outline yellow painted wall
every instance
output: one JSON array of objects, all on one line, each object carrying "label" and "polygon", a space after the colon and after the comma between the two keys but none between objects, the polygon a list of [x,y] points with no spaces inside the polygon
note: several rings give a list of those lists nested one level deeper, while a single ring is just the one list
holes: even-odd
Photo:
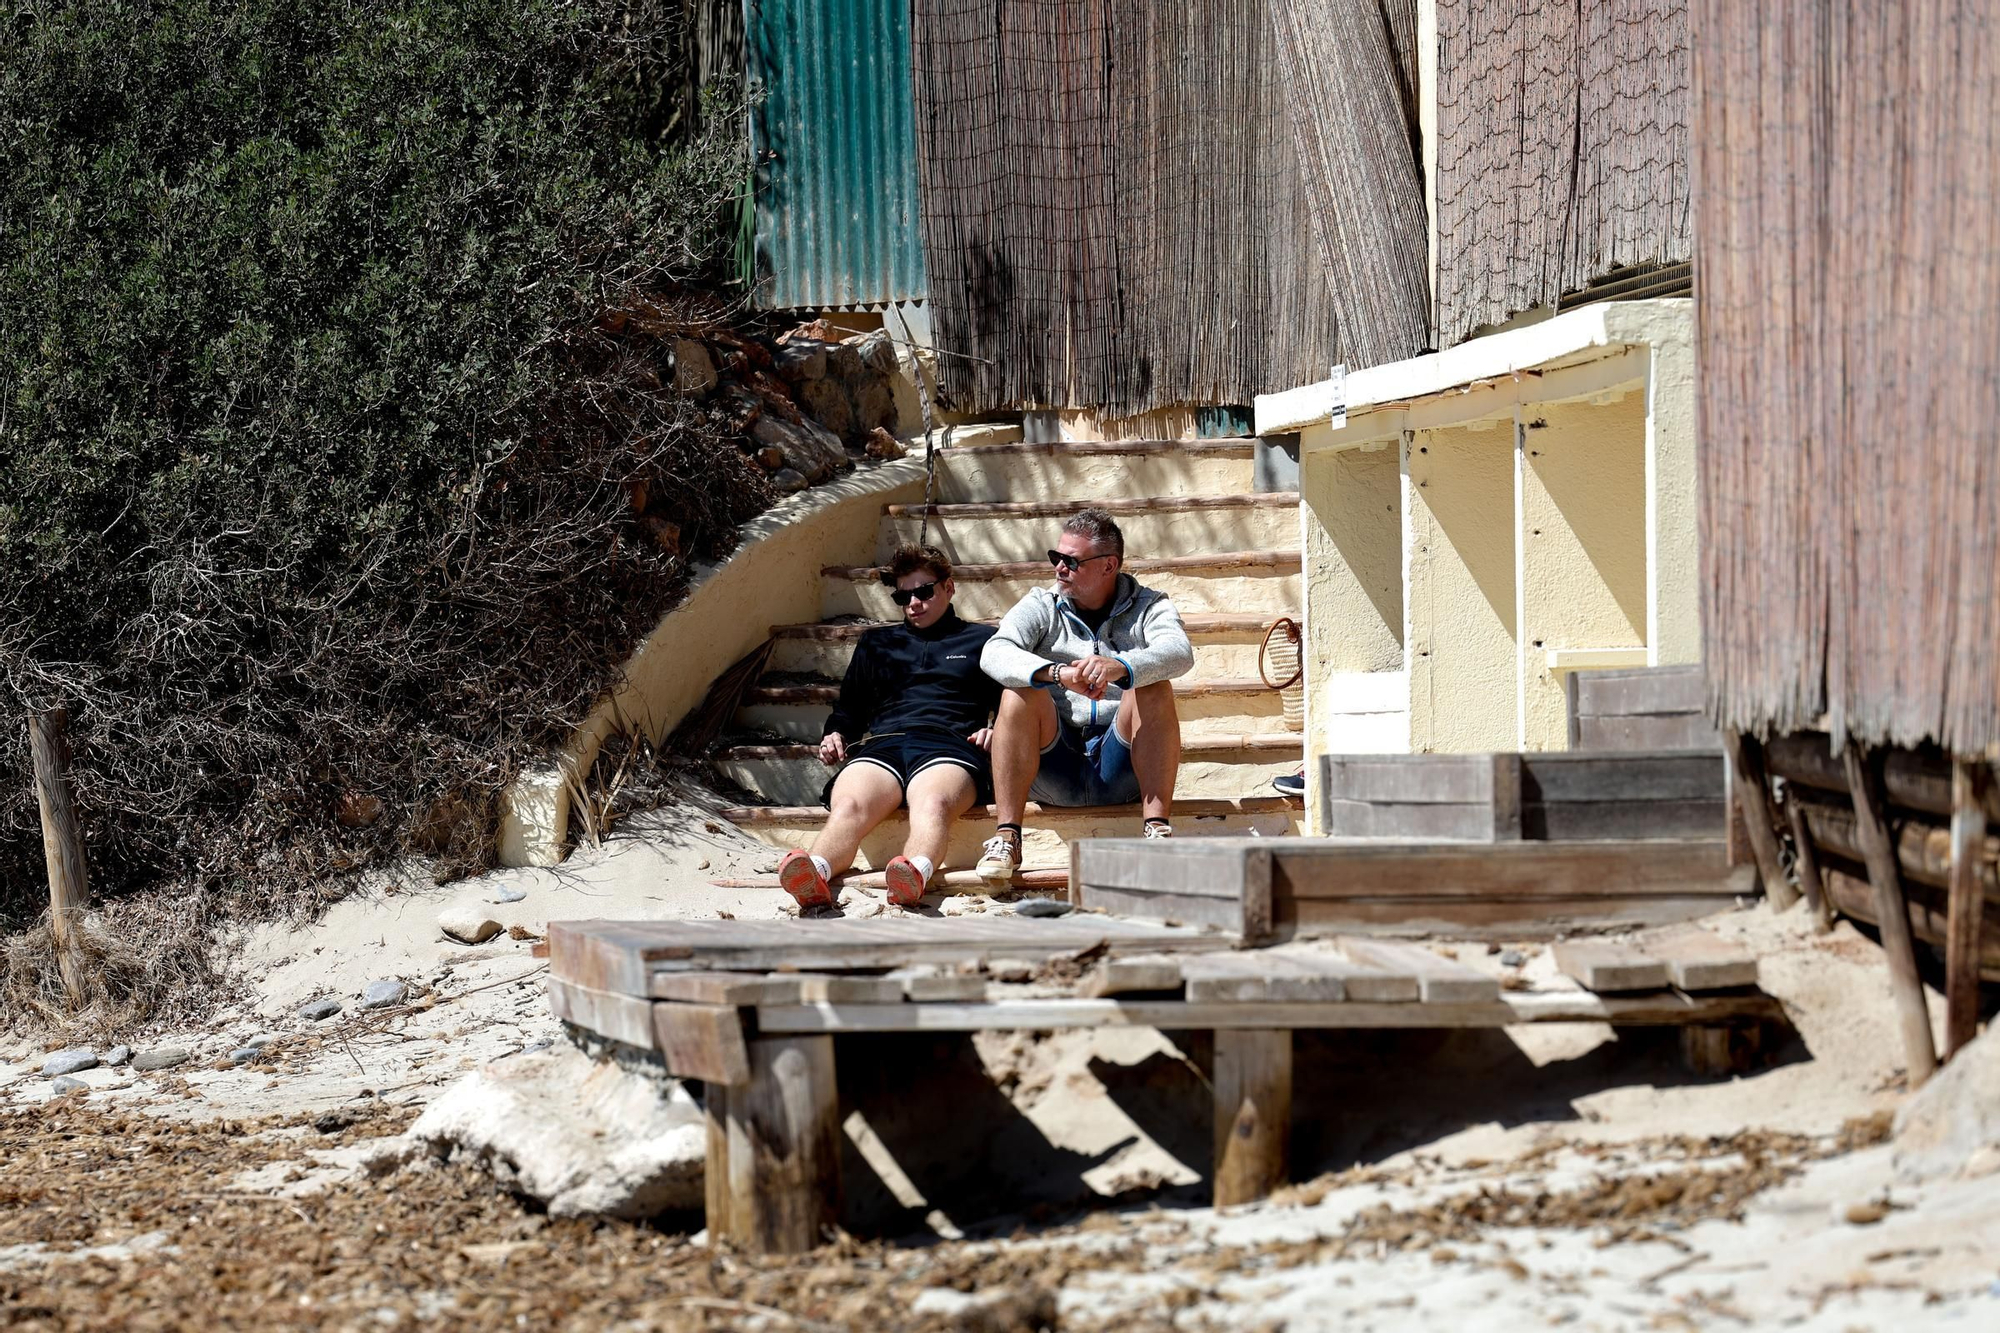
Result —
[{"label": "yellow painted wall", "polygon": [[1302,558],[1306,590],[1305,660],[1308,688],[1317,691],[1309,711],[1308,754],[1346,749],[1328,730],[1329,719],[1340,711],[1341,700],[1326,698],[1327,681],[1349,672],[1400,672],[1403,665],[1402,530],[1398,450],[1394,441],[1379,449],[1311,452],[1312,432],[1308,432],[1301,461]]},{"label": "yellow painted wall", "polygon": [[1648,533],[1652,606],[1647,638],[1651,666],[1701,661],[1700,573],[1696,501],[1698,482],[1696,462],[1694,355],[1686,320],[1673,325],[1662,319],[1663,328],[1653,344],[1647,388]]},{"label": "yellow painted wall", "polygon": [[1521,409],[1521,482],[1522,748],[1533,750],[1566,748],[1567,726],[1563,676],[1548,669],[1545,650],[1643,647],[1647,614],[1646,523],[1646,403],[1642,385],[1607,403],[1575,402],[1527,406]]},{"label": "yellow painted wall", "polygon": [[1509,423],[1495,422],[1478,431],[1462,427],[1414,432],[1407,448],[1406,529],[1412,751],[1468,752],[1514,749],[1517,736],[1516,563],[1512,433]]}]

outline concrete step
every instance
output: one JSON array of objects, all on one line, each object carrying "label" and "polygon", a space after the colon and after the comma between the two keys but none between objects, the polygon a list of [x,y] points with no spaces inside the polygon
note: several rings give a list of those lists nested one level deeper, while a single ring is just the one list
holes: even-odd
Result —
[{"label": "concrete step", "polygon": [[1189,440],[976,445],[939,450],[935,499],[942,504],[1003,501],[1069,500],[1079,496],[1168,496],[1241,493],[1251,489],[1253,474],[1254,442],[1247,439]]},{"label": "concrete step", "polygon": [[[1030,802],[1024,820],[1024,867],[1068,870],[1068,843],[1082,837],[1136,837],[1143,821],[1138,805],[1077,808],[1044,807]],[[1297,800],[1268,794],[1229,799],[1191,799],[1177,802],[1172,815],[1176,838],[1208,836],[1289,836],[1303,831],[1303,808]],[[807,848],[823,826],[827,811],[814,805],[785,807],[736,807],[722,811],[722,816],[752,836],[779,849]],[[995,816],[991,806],[975,806],[952,830],[946,865],[967,870],[976,864],[982,842],[993,834]],[[857,864],[864,870],[879,868],[900,851],[908,830],[905,812],[897,811],[864,841]]]},{"label": "concrete step", "polygon": [[[1183,622],[1196,651],[1196,666],[1190,679],[1225,677],[1252,677],[1257,674],[1259,649],[1270,622],[1284,613],[1298,620],[1297,612],[1285,611],[1266,616],[1242,613],[1183,613]],[[865,631],[894,621],[850,619],[773,627],[771,633],[774,643],[769,669],[774,672],[802,673],[838,679],[844,673],[854,644]],[[997,617],[989,617],[984,623],[997,623]]]},{"label": "concrete step", "polygon": [[[1272,778],[1299,771],[1302,761],[1302,741],[1296,733],[1248,734],[1190,737],[1183,742],[1183,759],[1176,788],[1176,799],[1231,798],[1265,792]],[[817,806],[830,771],[819,759],[814,745],[795,743],[734,745],[717,751],[711,758],[717,770],[731,781],[775,804]]]},{"label": "concrete step", "polygon": [[[1276,617],[1303,603],[1299,551],[1294,549],[1224,551],[1164,557],[1135,557],[1125,561],[1125,569],[1146,585],[1170,596],[1182,615],[1230,612]],[[959,565],[955,571],[955,608],[967,619],[998,619],[1034,587],[1050,585],[1053,575],[1046,561]],[[844,567],[823,568],[822,617],[858,615],[886,620],[897,614],[878,566]]]},{"label": "concrete step", "polygon": [[[1227,734],[1281,732],[1285,730],[1281,696],[1256,677],[1230,677],[1206,680],[1176,681],[1177,704],[1185,735],[1192,738],[1211,733]],[[838,682],[826,680],[807,683],[757,684],[747,691],[735,716],[735,726],[743,731],[781,735],[794,740],[817,742],[838,691]]]},{"label": "concrete step", "polygon": [[1069,500],[976,504],[888,505],[877,533],[876,560],[886,562],[900,545],[924,540],[939,547],[954,563],[1034,562],[1057,543],[1062,523],[1074,513],[1093,505],[1111,513],[1125,535],[1126,549],[1134,555],[1245,548],[1284,549],[1299,542],[1298,495],[1292,491],[1267,493],[1159,497],[1123,500]]}]

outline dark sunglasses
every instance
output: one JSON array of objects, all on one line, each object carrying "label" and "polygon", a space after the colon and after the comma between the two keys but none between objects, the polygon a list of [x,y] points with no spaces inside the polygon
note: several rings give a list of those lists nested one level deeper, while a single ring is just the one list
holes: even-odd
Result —
[{"label": "dark sunglasses", "polygon": [[1080,558],[1051,549],[1045,553],[1052,566],[1064,569],[1074,574],[1083,564],[1099,559],[1114,558],[1115,553],[1106,553]]},{"label": "dark sunglasses", "polygon": [[939,585],[935,582],[928,582],[908,589],[893,589],[890,593],[891,598],[898,607],[905,607],[913,600],[929,600],[937,590]]}]

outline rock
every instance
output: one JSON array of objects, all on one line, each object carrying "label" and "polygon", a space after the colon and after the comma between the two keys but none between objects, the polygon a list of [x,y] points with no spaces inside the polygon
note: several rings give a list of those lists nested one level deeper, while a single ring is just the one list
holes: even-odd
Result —
[{"label": "rock", "polygon": [[769,415],[759,419],[751,431],[752,437],[761,445],[779,448],[786,466],[798,471],[812,484],[830,478],[846,461],[844,449],[839,439],[813,422],[792,423]]},{"label": "rock", "polygon": [[862,364],[877,377],[885,379],[900,373],[894,339],[884,330],[877,330],[861,337],[853,344]]},{"label": "rock", "polygon": [[856,425],[854,411],[846,391],[838,381],[823,378],[806,382],[800,387],[799,402],[804,412],[831,432],[844,438],[853,435]]},{"label": "rock", "polygon": [[99,1063],[98,1057],[90,1047],[70,1048],[56,1052],[46,1059],[42,1068],[43,1075],[52,1078],[75,1073],[96,1067]]},{"label": "rock", "polygon": [[801,338],[780,343],[774,356],[775,369],[782,378],[794,384],[819,380],[827,374],[827,344],[815,339]]},{"label": "rock", "polygon": [[1969,1180],[1983,1178],[2000,1170],[2000,1146],[1986,1145],[1976,1150],[1968,1156],[1961,1172],[1962,1177]]},{"label": "rock", "polygon": [[832,345],[827,350],[827,374],[844,382],[852,382],[868,373],[855,344],[842,342]]},{"label": "rock", "polygon": [[393,979],[380,979],[369,984],[362,992],[361,1009],[376,1009],[388,1007],[402,1003],[409,993],[403,982]]},{"label": "rock", "polygon": [[970,1293],[943,1287],[931,1287],[918,1292],[910,1304],[910,1311],[927,1328],[949,1329],[956,1333],[1013,1333],[1021,1329],[1056,1328],[1058,1312],[1053,1293],[1042,1287],[1022,1285],[997,1287]]},{"label": "rock", "polygon": [[776,472],[784,467],[784,451],[774,446],[764,446],[755,451],[755,460],[766,472]]},{"label": "rock", "polygon": [[1500,960],[1503,966],[1512,967],[1519,967],[1524,965],[1528,958],[1518,949],[1507,949],[1500,953]]},{"label": "rock", "polygon": [[483,904],[460,902],[449,907],[438,916],[438,925],[448,937],[471,946],[482,943],[501,933],[503,926],[483,911]]},{"label": "rock", "polygon": [[172,1068],[185,1063],[190,1059],[190,1053],[182,1048],[162,1048],[157,1050],[140,1053],[131,1058],[130,1066],[136,1071],[154,1071]]},{"label": "rock", "polygon": [[671,1082],[591,1058],[566,1044],[553,1052],[493,1062],[449,1087],[402,1136],[373,1151],[362,1163],[375,1176],[423,1161],[467,1160],[488,1169],[501,1185],[542,1202],[551,1216],[605,1215],[637,1220],[702,1205],[707,1132],[701,1112]]},{"label": "rock", "polygon": [[336,1109],[323,1112],[314,1118],[312,1122],[314,1129],[319,1133],[331,1135],[356,1123],[356,1117],[348,1112]]},{"label": "rock", "polygon": [[239,1065],[249,1063],[258,1059],[263,1055],[263,1045],[249,1045],[230,1051],[228,1059],[232,1064]]},{"label": "rock", "polygon": [[878,427],[868,433],[865,449],[869,457],[880,459],[892,459],[905,457],[908,451],[904,444],[887,430]]},{"label": "rock", "polygon": [[316,1022],[338,1015],[343,1009],[342,1002],[331,997],[326,997],[311,1002],[299,1008],[296,1012],[298,1017],[307,1021]]},{"label": "rock", "polygon": [[1034,918],[1048,918],[1066,915],[1073,910],[1072,905],[1065,901],[1049,898],[1028,898],[1019,902],[1015,908],[1015,915]]},{"label": "rock", "polygon": [[691,339],[677,339],[673,348],[674,376],[675,389],[683,393],[701,395],[714,388],[718,379],[713,360],[704,344]]},{"label": "rock", "polygon": [[116,1068],[121,1067],[128,1063],[133,1055],[130,1046],[121,1045],[113,1048],[107,1053],[101,1062],[102,1066],[109,1068]]},{"label": "rock", "polygon": [[497,887],[493,898],[493,902],[501,904],[523,901],[527,896],[526,891],[512,886],[504,885]]},{"label": "rock", "polygon": [[795,493],[807,488],[810,484],[804,475],[792,468],[783,468],[772,475],[772,482],[775,489],[782,493]]},{"label": "rock", "polygon": [[56,1095],[62,1095],[73,1092],[86,1092],[91,1088],[89,1084],[80,1079],[68,1076],[63,1076],[55,1079],[52,1085],[53,1090]]},{"label": "rock", "polygon": [[853,406],[854,429],[860,437],[877,428],[887,427],[893,429],[898,425],[895,397],[886,380],[861,380],[851,387],[850,395]]},{"label": "rock", "polygon": [[1887,1200],[1878,1198],[1843,1205],[1837,1204],[1833,1207],[1834,1221],[1852,1225],[1872,1225],[1886,1219],[1892,1207]]},{"label": "rock", "polygon": [[1982,1147],[2000,1147],[2000,1024],[1995,1024],[1963,1048],[1898,1111],[1894,1127],[1894,1161],[1897,1174],[1908,1182],[1956,1175]]}]

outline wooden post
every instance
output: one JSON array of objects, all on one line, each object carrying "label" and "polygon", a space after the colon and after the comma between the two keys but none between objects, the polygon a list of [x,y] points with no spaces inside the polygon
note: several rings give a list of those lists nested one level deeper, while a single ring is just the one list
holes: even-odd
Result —
[{"label": "wooden post", "polygon": [[1830,932],[1833,922],[1833,908],[1820,871],[1815,844],[1800,802],[1788,785],[1784,806],[1797,853],[1795,864],[1799,881],[1818,933]]},{"label": "wooden post", "polygon": [[33,772],[40,812],[50,893],[52,937],[65,990],[72,1008],[81,1007],[84,999],[84,966],[76,934],[78,920],[88,901],[88,873],[82,838],[71,799],[67,775],[69,751],[65,734],[67,711],[60,707],[29,717],[29,730]]},{"label": "wooden post", "polygon": [[1848,742],[1843,761],[1874,897],[1878,927],[1888,965],[1909,1071],[1909,1085],[1913,1089],[1925,1082],[1936,1069],[1936,1054],[1922,981],[1917,969],[1913,941],[1897,858],[1887,823],[1879,777],[1856,743]]},{"label": "wooden post", "polygon": [[729,1174],[728,1085],[704,1082],[704,1108],[707,1136],[704,1184],[705,1220],[711,1241],[733,1236],[729,1203],[730,1195]]},{"label": "wooden post", "polygon": [[1214,1031],[1213,1093],[1215,1106],[1213,1188],[1215,1206],[1227,1206],[1264,1199],[1287,1179],[1292,1087],[1292,1032],[1286,1029],[1228,1029]]},{"label": "wooden post", "polygon": [[705,1188],[711,1238],[726,1239],[753,1253],[800,1253],[818,1246],[838,1217],[841,1134],[832,1036],[758,1038],[749,1044],[750,1081],[731,1088],[719,1099],[723,1163],[715,1163],[717,1132],[711,1123],[709,1170],[714,1174]]},{"label": "wooden post", "polygon": [[1982,864],[1987,830],[1984,802],[1991,771],[1984,761],[1954,758],[1952,784],[1951,846],[1945,955],[1947,971],[1945,1055],[1947,1059],[1976,1035],[1979,1006],[1981,924],[1984,909]]},{"label": "wooden post", "polygon": [[1755,738],[1739,732],[1724,731],[1722,735],[1733,773],[1733,785],[1764,891],[1776,911],[1788,910],[1797,900],[1798,895],[1784,875],[1771,814],[1761,746]]}]

